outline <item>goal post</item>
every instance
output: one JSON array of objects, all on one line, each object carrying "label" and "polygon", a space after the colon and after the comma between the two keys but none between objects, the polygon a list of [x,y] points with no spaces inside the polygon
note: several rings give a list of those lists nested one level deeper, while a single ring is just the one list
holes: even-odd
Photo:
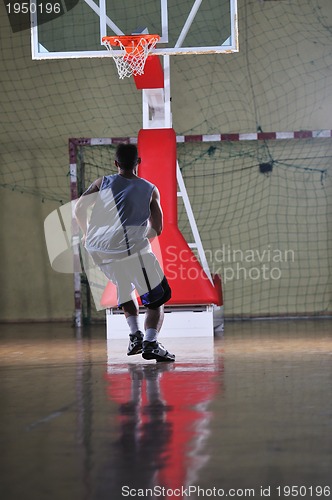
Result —
[{"label": "goal post", "polygon": [[[208,135],[204,136],[177,136],[177,153],[179,165],[202,242],[205,260],[212,274],[218,273],[222,275],[226,318],[322,316],[331,314],[330,270],[332,262],[330,221],[331,213],[331,179],[327,174],[328,161],[332,135],[330,130],[319,131]],[[76,151],[77,182],[82,189],[95,179],[110,170],[116,146],[120,142],[138,142],[135,137],[114,138],[71,139],[70,144]],[[189,225],[185,207],[180,196],[178,202],[179,226],[188,242],[192,242],[192,230]],[[77,288],[74,293],[77,301],[78,292]]]}]

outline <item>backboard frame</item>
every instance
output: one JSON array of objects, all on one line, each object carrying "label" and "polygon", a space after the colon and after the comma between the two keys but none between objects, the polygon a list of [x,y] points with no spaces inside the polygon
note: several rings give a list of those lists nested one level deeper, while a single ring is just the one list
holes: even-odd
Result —
[{"label": "backboard frame", "polygon": [[[229,0],[230,10],[230,36],[221,45],[188,47],[184,46],[185,39],[198,11],[206,0],[193,0],[193,4],[176,42],[173,47],[160,46],[168,43],[168,0],[160,0],[161,26],[161,33],[156,33],[161,37],[156,47],[152,50],[151,55],[177,55],[200,54],[227,53],[239,52],[238,41],[237,0]],[[123,56],[123,51],[119,50],[112,54],[102,45],[101,41],[102,37],[111,34],[120,36],[125,34],[117,24],[107,15],[106,8],[106,0],[99,0],[99,5],[96,4],[94,0],[83,0],[99,18],[101,50],[58,51],[49,51],[40,43],[38,31],[38,17],[36,9],[31,9],[31,51],[33,60],[54,59],[89,58],[114,57]],[[29,0],[32,3],[36,0]]]}]

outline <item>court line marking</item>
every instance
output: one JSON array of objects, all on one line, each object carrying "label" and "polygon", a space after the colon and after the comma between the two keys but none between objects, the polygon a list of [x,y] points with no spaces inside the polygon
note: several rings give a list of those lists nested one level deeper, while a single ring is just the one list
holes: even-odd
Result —
[{"label": "court line marking", "polygon": [[40,425],[47,423],[59,417],[69,409],[73,406],[74,403],[62,407],[46,416],[41,418],[30,424],[26,427],[26,431],[30,431],[34,429]]}]

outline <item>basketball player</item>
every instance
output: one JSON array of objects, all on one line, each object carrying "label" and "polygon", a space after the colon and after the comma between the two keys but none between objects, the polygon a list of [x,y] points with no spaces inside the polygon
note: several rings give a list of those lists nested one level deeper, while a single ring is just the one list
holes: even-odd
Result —
[{"label": "basketball player", "polygon": [[[163,226],[163,218],[158,189],[151,183],[137,176],[137,167],[140,162],[136,145],[132,144],[119,144],[116,150],[115,164],[119,173],[112,175],[107,175],[94,181],[78,200],[75,209],[75,216],[83,234],[82,242],[95,263],[117,287],[118,301],[124,312],[130,331],[127,356],[142,353],[143,359],[155,359],[159,361],[175,361],[175,356],[167,351],[156,339],[162,325],[164,316],[163,304],[171,298],[171,289],[150,246],[149,240],[161,234]],[[139,311],[135,293],[136,289],[146,310],[143,335],[139,328]],[[94,206],[89,221],[87,211],[90,206]]]}]

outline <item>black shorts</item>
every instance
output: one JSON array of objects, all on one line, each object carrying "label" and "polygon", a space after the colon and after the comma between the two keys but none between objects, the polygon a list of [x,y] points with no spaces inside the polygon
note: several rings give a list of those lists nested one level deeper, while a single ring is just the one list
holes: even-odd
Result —
[{"label": "black shorts", "polygon": [[135,289],[140,297],[142,304],[148,308],[155,309],[167,302],[171,297],[171,290],[167,280],[155,256],[152,252],[147,252],[143,253],[138,253],[125,258],[114,261],[110,263],[100,265],[100,268],[109,280],[113,282],[117,288],[119,308],[132,299],[132,294]]}]

